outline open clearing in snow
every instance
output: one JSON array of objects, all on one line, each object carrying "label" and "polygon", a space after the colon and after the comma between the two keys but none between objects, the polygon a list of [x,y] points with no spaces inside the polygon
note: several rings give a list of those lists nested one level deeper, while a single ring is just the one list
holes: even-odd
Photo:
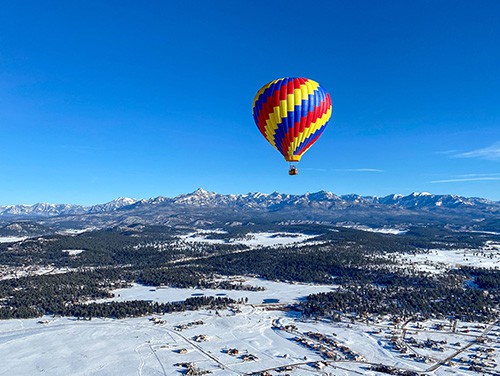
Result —
[{"label": "open clearing in snow", "polygon": [[[389,340],[402,331],[391,323],[382,321],[376,324],[298,320],[297,313],[267,309],[250,305],[240,305],[240,313],[233,310],[185,312],[156,316],[160,323],[154,324],[152,317],[132,318],[121,320],[106,319],[78,320],[71,318],[52,318],[0,321],[0,357],[2,361],[2,375],[106,375],[111,376],[134,375],[149,376],[178,374],[186,369],[175,365],[179,363],[194,363],[197,368],[211,371],[215,375],[243,375],[291,365],[290,375],[316,375],[329,373],[336,375],[381,375],[369,369],[372,364],[385,364],[432,375],[447,375],[451,374],[470,375],[476,374],[459,364],[454,366],[440,366],[434,371],[427,370],[466,345],[471,343],[485,331],[485,325],[459,323],[460,331],[465,326],[472,328],[479,327],[474,333],[451,333],[446,328],[440,331],[431,329],[440,323],[434,320],[423,323],[423,330],[409,324],[407,337],[411,336],[421,343],[429,339],[447,342],[444,352],[414,346],[413,351],[429,361],[418,361],[393,349]],[[297,337],[306,338],[308,332],[321,333],[343,345],[359,356],[359,360],[339,359],[325,367],[323,373],[314,368],[316,363],[324,359],[320,352],[295,341]],[[488,341],[487,347],[495,350],[494,359],[498,360],[500,327],[494,326],[487,335]],[[475,344],[459,355],[468,359],[477,352]],[[289,324],[296,326],[291,332],[273,327],[277,322],[280,326]],[[199,335],[206,335],[206,340],[198,342],[193,338]],[[244,361],[243,356],[255,355],[256,360]],[[229,356],[228,349],[238,349],[238,354]],[[272,375],[280,374],[275,371],[270,371]],[[202,320],[195,325],[184,326]],[[307,339],[314,344],[319,342]],[[184,324],[183,329],[176,328]]]},{"label": "open clearing in snow", "polygon": [[235,283],[242,283],[243,285],[264,287],[264,291],[231,290],[215,289],[183,288],[164,287],[160,288],[135,284],[129,288],[113,290],[115,297],[110,299],[102,300],[98,302],[109,301],[148,300],[160,303],[182,301],[188,298],[196,296],[222,296],[231,298],[235,300],[248,298],[248,304],[265,304],[266,301],[272,301],[278,303],[295,303],[300,300],[304,299],[310,294],[322,292],[330,292],[338,287],[334,285],[320,285],[296,283],[291,284],[271,281],[257,278],[247,278],[240,277],[225,279]]},{"label": "open clearing in snow", "polygon": [[396,228],[385,228],[387,227],[379,228],[372,228],[367,226],[359,225],[354,225],[350,226],[346,225],[343,225],[339,227],[350,228],[357,230],[376,233],[386,234],[397,235],[401,235],[407,233],[407,230],[400,229]]},{"label": "open clearing in snow", "polygon": [[4,237],[0,237],[0,243],[7,243],[23,241],[24,240],[28,238],[26,237],[21,237],[11,236],[8,236]]},{"label": "open clearing in snow", "polygon": [[217,231],[198,231],[196,232],[180,236],[180,238],[187,242],[196,243],[223,244],[238,244],[245,245],[249,247],[254,247],[261,246],[259,247],[279,246],[300,243],[306,241],[315,237],[315,235],[310,235],[299,233],[288,233],[284,232],[276,233],[265,232],[253,233],[248,233],[243,237],[223,239],[210,238],[210,234],[222,234],[225,232]]},{"label": "open clearing in snow", "polygon": [[71,256],[74,256],[79,254],[85,251],[86,250],[76,249],[65,249],[67,250],[62,250],[62,252],[66,253]]},{"label": "open clearing in snow", "polygon": [[452,250],[440,249],[431,249],[425,253],[411,254],[399,253],[391,254],[390,257],[395,257],[403,263],[403,267],[411,267],[421,271],[425,271],[431,273],[437,273],[444,272],[452,268],[463,266],[475,267],[491,269],[496,269],[500,268],[500,243],[492,241],[487,241],[482,249],[456,249]]}]

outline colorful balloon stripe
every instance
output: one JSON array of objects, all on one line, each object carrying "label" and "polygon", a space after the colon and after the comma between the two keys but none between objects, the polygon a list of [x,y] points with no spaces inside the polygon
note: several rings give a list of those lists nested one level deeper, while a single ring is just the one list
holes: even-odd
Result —
[{"label": "colorful balloon stripe", "polygon": [[[300,119],[290,126],[291,121],[289,121],[284,131],[286,132],[283,137],[276,139],[275,135],[275,144],[281,146],[280,150],[287,153],[292,152],[289,148],[294,145],[294,149],[298,146],[298,142],[301,138],[301,136],[305,136],[304,131],[309,127],[316,127],[310,131],[313,132],[317,129],[318,124],[323,125],[321,121],[325,116],[330,117],[331,109],[331,102],[328,96],[323,100],[319,104],[308,111],[305,111],[305,116],[292,114],[293,119]],[[303,103],[303,108],[311,108],[311,104],[317,103],[313,100],[310,100],[309,103]],[[308,112],[309,114],[309,122],[301,121],[301,119],[308,120]],[[278,127],[279,129],[282,125],[281,123]]]},{"label": "colorful balloon stripe", "polygon": [[304,78],[282,78],[270,82],[262,87],[257,93],[253,102],[253,113],[254,119],[260,131],[268,141],[274,147],[284,156],[287,161],[299,161],[301,157],[319,137],[325,128],[332,113],[332,103],[330,95],[315,81]]},{"label": "colorful balloon stripe", "polygon": [[326,127],[326,125],[324,125],[314,133],[312,134],[299,145],[296,149],[297,156],[298,155],[302,155],[319,137],[322,133]]}]

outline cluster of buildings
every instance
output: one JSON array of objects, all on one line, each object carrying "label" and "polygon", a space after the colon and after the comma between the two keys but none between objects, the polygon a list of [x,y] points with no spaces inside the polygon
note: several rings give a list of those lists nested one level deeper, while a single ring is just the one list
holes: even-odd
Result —
[{"label": "cluster of buildings", "polygon": [[428,338],[424,341],[419,341],[413,337],[410,337],[405,341],[415,347],[419,348],[423,348],[430,349],[436,351],[442,352],[446,351],[444,345],[448,344],[446,340],[433,340]]},{"label": "cluster of buildings", "polygon": [[[318,352],[325,358],[331,360],[341,360],[366,361],[366,360],[362,355],[358,354],[345,345],[340,343],[334,339],[328,337],[321,333],[308,331],[310,332],[304,333],[304,337],[298,336],[294,340],[302,345],[307,347],[314,351]],[[320,367],[321,370],[321,364],[317,364],[316,368]],[[342,353],[342,357],[338,354],[338,353]]]},{"label": "cluster of buildings", "polygon": [[194,326],[202,325],[205,323],[201,320],[197,320],[197,321],[190,322],[185,324],[179,324],[174,327],[174,330],[181,331],[187,329],[188,329]]},{"label": "cluster of buildings", "polygon": [[[335,333],[327,335],[317,331],[300,331],[294,323],[282,323],[278,318],[272,321],[272,329],[285,331],[294,335],[293,341],[319,354],[324,359],[311,361],[308,365],[315,368],[319,375],[333,361],[367,362],[364,356],[355,352],[344,343],[338,341]],[[454,350],[461,349],[463,342],[453,342],[448,345],[448,338],[444,334],[440,335],[435,339],[415,336],[405,336],[409,331],[405,328],[409,321],[404,321],[396,317],[392,323],[397,329],[387,331],[385,337],[394,350],[415,361],[424,363],[437,362],[429,355],[419,354],[417,349],[422,349],[443,352],[451,346]],[[451,356],[444,360],[439,364],[451,366],[458,364],[462,369],[466,368],[474,372],[486,372],[497,367],[495,356],[495,348],[486,344],[491,339],[481,332],[487,327],[483,325],[472,325],[467,328],[462,327],[459,329],[469,329],[473,331],[477,331],[478,337],[475,338],[476,348],[470,347],[465,355],[458,359],[458,355],[452,359]],[[390,365],[379,364],[371,366],[371,370],[392,375],[409,376],[415,376],[420,373]],[[241,349],[224,347],[221,351],[232,357],[237,358],[244,362],[257,361],[257,356]],[[428,330],[445,331],[449,333],[459,332],[456,321],[449,324],[436,323]],[[188,375],[202,375],[209,372],[198,369],[189,363],[179,363],[178,366],[184,367],[183,374]],[[269,376],[276,371],[285,375],[295,368],[292,366],[284,366],[268,371],[257,371],[256,376]],[[181,331],[204,323],[201,319],[184,324],[177,325],[175,329]],[[202,333],[191,338],[197,342],[204,342],[210,339]],[[417,322],[417,329],[425,329],[421,323]],[[178,353],[186,353],[187,349],[180,349]],[[289,358],[286,353],[282,358]],[[382,329],[376,333],[381,334]],[[303,361],[308,361],[306,356]]]},{"label": "cluster of buildings", "polygon": [[314,342],[304,337],[295,337],[295,341],[302,345],[307,347],[322,354],[325,358],[335,360],[340,360],[338,355],[334,353],[334,352],[322,345]]},{"label": "cluster of buildings", "polygon": [[[484,372],[488,368],[497,368],[497,362],[495,358],[495,354],[496,350],[492,347],[479,346],[471,349],[472,353],[467,356],[469,357],[462,357],[456,360],[457,362],[462,364],[468,366],[469,370],[480,372]],[[485,337],[479,337],[476,341],[476,343],[478,339]],[[478,343],[484,343],[483,341]]]},{"label": "cluster of buildings", "polygon": [[[255,355],[248,353],[244,354],[241,354],[240,359],[242,359],[244,361],[254,361],[258,360],[258,357]],[[226,348],[228,349],[223,349],[222,351],[231,356],[236,356],[240,355],[240,350],[239,350],[236,348]]]},{"label": "cluster of buildings", "polygon": [[371,370],[382,373],[401,376],[419,376],[419,373],[415,371],[406,370],[391,366],[387,365],[379,364],[381,365],[374,365],[370,367]]},{"label": "cluster of buildings", "polygon": [[285,331],[292,332],[296,332],[298,329],[296,325],[292,324],[286,324],[284,325],[280,324],[278,320],[273,320],[272,325],[273,328]]},{"label": "cluster of buildings", "polygon": [[410,353],[408,356],[408,357],[413,359],[419,362],[425,363],[429,363],[432,362],[432,359],[424,355],[422,355],[414,353]]},{"label": "cluster of buildings", "polygon": [[[275,371],[279,373],[293,371],[294,367],[290,366],[284,366],[282,367],[276,368]],[[272,376],[272,374],[270,372],[266,371],[262,372],[258,372],[254,374],[251,375],[253,376]],[[282,376],[290,376],[289,374],[285,374]]]},{"label": "cluster of buildings", "polygon": [[166,321],[158,317],[153,317],[149,319],[149,320],[153,322],[153,325],[158,325],[165,324],[166,322]]},{"label": "cluster of buildings", "polygon": [[[332,338],[330,338],[323,334],[318,332],[314,332],[308,331],[310,332],[305,333],[306,336],[314,339],[322,344],[333,347],[339,352],[343,354],[344,358],[348,360],[361,361],[366,361],[366,359],[361,355],[355,352],[345,345]],[[327,352],[323,354],[329,359]]]},{"label": "cluster of buildings", "polygon": [[184,375],[193,376],[198,376],[205,375],[213,372],[206,370],[200,369],[195,366],[194,363],[188,362],[184,362],[182,363],[177,363],[173,366],[185,368],[183,372]]}]

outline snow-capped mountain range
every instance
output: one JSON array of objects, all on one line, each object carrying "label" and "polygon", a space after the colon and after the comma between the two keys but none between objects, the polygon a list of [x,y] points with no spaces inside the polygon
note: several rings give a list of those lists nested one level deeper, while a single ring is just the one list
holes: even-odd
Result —
[{"label": "snow-capped mountain range", "polygon": [[193,192],[170,198],[160,196],[155,198],[138,200],[121,197],[107,203],[90,206],[63,204],[38,203],[33,205],[22,205],[0,206],[0,216],[7,217],[53,217],[58,216],[109,213],[119,211],[150,208],[161,206],[174,206],[201,208],[230,208],[253,209],[277,209],[287,207],[304,207],[328,209],[352,207],[388,207],[408,209],[448,209],[475,208],[492,212],[500,211],[500,203],[481,198],[456,196],[448,194],[444,195],[437,195],[425,192],[419,193],[415,192],[406,196],[398,194],[394,194],[383,197],[373,196],[362,196],[355,194],[344,195],[340,196],[326,191],[322,191],[300,195],[284,194],[276,192],[266,194],[257,192],[245,194],[231,194],[227,195],[210,192],[200,188]]},{"label": "snow-capped mountain range", "polygon": [[119,209],[129,205],[134,204],[137,200],[129,198],[124,198],[120,197],[110,202],[87,207],[79,205],[67,204],[61,204],[39,203],[32,205],[20,205],[0,206],[0,216],[39,216],[46,217],[64,215],[86,214],[107,212]]}]

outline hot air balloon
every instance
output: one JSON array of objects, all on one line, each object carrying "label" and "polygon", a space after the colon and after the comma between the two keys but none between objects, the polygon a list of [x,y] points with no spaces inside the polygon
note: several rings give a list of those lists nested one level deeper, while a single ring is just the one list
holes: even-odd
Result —
[{"label": "hot air balloon", "polygon": [[306,78],[288,77],[274,80],[263,86],[257,93],[253,102],[253,117],[258,128],[267,141],[283,155],[286,161],[291,163],[289,171],[290,176],[299,173],[293,162],[299,162],[302,156],[318,139],[323,132],[332,114],[332,103],[330,95],[317,82]]}]

